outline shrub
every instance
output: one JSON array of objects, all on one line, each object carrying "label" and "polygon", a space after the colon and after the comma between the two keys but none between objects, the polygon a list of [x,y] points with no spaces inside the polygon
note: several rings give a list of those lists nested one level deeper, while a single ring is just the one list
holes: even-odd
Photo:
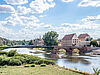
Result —
[{"label": "shrub", "polygon": [[23,64],[27,64],[26,59],[24,57],[20,56],[15,56],[12,58],[20,60],[22,63]]},{"label": "shrub", "polygon": [[14,66],[18,66],[22,64],[22,62],[18,59],[11,58],[9,61],[9,65]]},{"label": "shrub", "polygon": [[39,62],[38,61],[34,61],[34,64],[39,65]]},{"label": "shrub", "polygon": [[8,57],[11,57],[16,55],[17,53],[17,51],[16,50],[12,50],[8,52]]},{"label": "shrub", "polygon": [[0,64],[1,66],[8,65],[9,61],[9,58],[3,55],[1,56],[0,57]]},{"label": "shrub", "polygon": [[36,60],[37,61],[41,59],[41,58],[35,56],[24,54],[18,54],[15,56],[19,56],[24,57],[26,63],[29,64],[34,64]]},{"label": "shrub", "polygon": [[57,63],[55,61],[51,60],[45,60],[44,63],[48,65],[50,64],[55,65]]},{"label": "shrub", "polygon": [[39,66],[40,64],[44,64],[45,59],[41,59],[39,60],[38,61]]},{"label": "shrub", "polygon": [[75,66],[75,70],[77,70],[77,68]]},{"label": "shrub", "polygon": [[46,64],[42,64],[39,66],[44,67],[46,66]]},{"label": "shrub", "polygon": [[31,67],[29,65],[25,65],[24,67]]},{"label": "shrub", "polygon": [[1,63],[2,66],[10,64],[9,63],[9,58],[4,58],[2,61],[2,65]]},{"label": "shrub", "polygon": [[31,67],[35,67],[35,64],[32,64]]},{"label": "shrub", "polygon": [[[35,64],[40,65],[41,64],[45,64],[49,65],[50,64],[55,65],[56,64],[55,61],[44,59],[43,59],[39,57],[25,54],[17,54],[16,50],[12,50],[7,53],[9,55],[5,56],[7,55],[0,55],[0,65],[9,65],[16,66],[14,65],[18,66],[22,64]],[[8,56],[10,57],[7,57]]]},{"label": "shrub", "polygon": [[9,52],[1,51],[0,50],[0,55],[5,55],[3,54],[7,55],[8,53]]}]

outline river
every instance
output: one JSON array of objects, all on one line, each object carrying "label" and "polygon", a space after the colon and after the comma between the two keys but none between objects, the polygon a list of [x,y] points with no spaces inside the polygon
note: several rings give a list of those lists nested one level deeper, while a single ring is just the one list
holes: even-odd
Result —
[{"label": "river", "polygon": [[7,52],[11,50],[17,50],[18,53],[32,55],[47,59],[56,61],[56,64],[62,67],[75,69],[76,67],[77,69],[78,70],[86,72],[93,73],[93,68],[100,68],[100,56],[90,57],[92,56],[67,56],[63,58],[60,56],[64,56],[64,54],[54,55],[48,54],[44,51],[38,50],[34,50],[26,48],[8,48],[10,49],[5,49],[2,51],[7,51]]}]

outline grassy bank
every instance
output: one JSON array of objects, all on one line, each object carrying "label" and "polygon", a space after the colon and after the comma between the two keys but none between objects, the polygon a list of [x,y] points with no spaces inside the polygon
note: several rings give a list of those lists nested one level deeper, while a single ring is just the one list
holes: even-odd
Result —
[{"label": "grassy bank", "polygon": [[83,75],[81,74],[80,74],[73,72],[67,70],[61,69],[53,65],[49,65],[45,67],[40,67],[40,65],[38,65],[34,67],[30,67],[18,66],[7,66],[6,68],[2,68],[1,66],[0,71],[0,75]]}]

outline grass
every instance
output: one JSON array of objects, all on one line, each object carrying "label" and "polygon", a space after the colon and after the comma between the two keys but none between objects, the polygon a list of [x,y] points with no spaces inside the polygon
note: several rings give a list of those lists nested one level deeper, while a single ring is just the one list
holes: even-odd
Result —
[{"label": "grass", "polygon": [[81,75],[81,74],[73,72],[67,70],[61,69],[55,66],[51,65],[49,65],[45,67],[40,67],[40,65],[36,65],[36,67],[31,67],[17,66],[7,66],[6,68],[2,67],[0,69],[0,75]]}]

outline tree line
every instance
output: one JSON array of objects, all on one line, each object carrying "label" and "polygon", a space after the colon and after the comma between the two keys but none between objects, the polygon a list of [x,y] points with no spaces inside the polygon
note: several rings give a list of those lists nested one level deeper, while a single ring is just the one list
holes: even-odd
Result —
[{"label": "tree line", "polygon": [[12,40],[12,41],[5,38],[0,37],[0,46],[8,46],[21,45],[28,45],[30,41],[31,40],[27,41],[23,40],[15,41],[17,40]]}]

